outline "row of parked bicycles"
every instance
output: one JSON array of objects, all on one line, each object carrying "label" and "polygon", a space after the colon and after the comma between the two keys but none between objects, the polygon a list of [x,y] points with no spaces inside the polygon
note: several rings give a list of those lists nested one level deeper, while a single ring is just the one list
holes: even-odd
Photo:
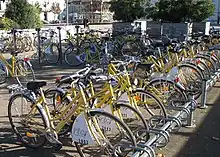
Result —
[{"label": "row of parked bicycles", "polygon": [[[72,74],[55,79],[53,87],[48,87],[46,82],[33,79],[25,85],[11,86],[9,88],[13,93],[10,98],[8,106],[8,116],[12,129],[24,146],[37,149],[48,144],[52,146],[55,150],[60,150],[63,145],[62,137],[70,137],[79,155],[83,157],[88,156],[107,156],[124,157],[132,156],[138,152],[139,156],[147,152],[145,144],[150,138],[152,134],[157,134],[159,129],[177,112],[174,108],[183,106],[184,104],[192,99],[196,101],[201,95],[202,91],[202,82],[204,79],[208,80],[220,67],[220,56],[218,50],[211,50],[212,42],[212,36],[204,36],[199,33],[194,34],[195,38],[187,41],[179,41],[174,39],[170,39],[165,43],[152,40],[146,36],[141,38],[136,38],[134,34],[127,35],[126,41],[124,35],[116,42],[115,38],[107,36],[98,39],[95,33],[110,34],[110,33],[99,31],[91,31],[88,33],[82,34],[76,34],[76,38],[68,41],[65,47],[72,47],[67,54],[65,61],[71,65],[86,65],[82,69]],[[98,54],[96,63],[92,58],[97,52]],[[166,142],[158,144],[165,147]],[[49,51],[54,57],[53,51]]]}]

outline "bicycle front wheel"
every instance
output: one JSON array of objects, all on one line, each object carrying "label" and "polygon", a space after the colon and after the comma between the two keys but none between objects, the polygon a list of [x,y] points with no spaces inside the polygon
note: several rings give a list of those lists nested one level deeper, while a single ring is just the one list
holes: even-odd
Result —
[{"label": "bicycle front wheel", "polygon": [[23,86],[26,86],[27,83],[31,81],[34,81],[35,80],[35,76],[32,66],[29,62],[30,61],[18,60],[15,65],[15,77],[18,83]]},{"label": "bicycle front wheel", "polygon": [[11,97],[8,106],[8,113],[9,121],[15,134],[16,134],[18,138],[22,143],[24,145],[27,147],[34,148],[38,148],[43,146],[46,141],[46,139],[43,132],[42,132],[46,127],[46,123],[42,117],[40,110],[36,107],[36,108],[32,110],[32,106],[34,105],[34,101],[29,97],[25,95],[21,94],[16,94]]},{"label": "bicycle front wheel", "polygon": [[59,51],[60,51],[57,44],[53,43],[51,43],[44,51],[45,58],[48,63],[51,64],[57,64],[59,60]]},{"label": "bicycle front wheel", "polygon": [[0,61],[0,84],[1,84],[5,83],[8,75],[8,71],[5,65],[3,65],[5,64]]},{"label": "bicycle front wheel", "polygon": [[116,117],[109,113],[99,110],[90,110],[88,114],[89,116],[89,120],[92,122],[91,125],[96,131],[104,135],[104,139],[100,139],[101,144],[93,146],[82,144],[75,142],[76,147],[78,152],[81,157],[103,156],[110,157],[108,156],[114,157],[118,156],[123,157],[127,156],[127,157],[131,156],[134,152],[134,147],[138,146],[137,145],[134,136],[131,131],[126,124]]},{"label": "bicycle front wheel", "polygon": [[[64,58],[66,63],[71,66],[79,66],[85,63],[86,59],[86,56],[83,54],[81,54],[77,55],[77,48],[72,47],[68,47],[70,48],[67,48],[64,54]],[[80,49],[79,51],[81,51]]]}]

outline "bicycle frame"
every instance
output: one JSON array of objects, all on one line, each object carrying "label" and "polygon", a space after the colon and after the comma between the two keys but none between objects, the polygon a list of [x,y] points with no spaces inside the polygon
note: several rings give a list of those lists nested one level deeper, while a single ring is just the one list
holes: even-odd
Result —
[{"label": "bicycle frame", "polygon": [[0,54],[0,61],[2,61],[4,65],[5,65],[8,70],[10,75],[13,76],[14,76],[15,72],[15,67],[16,59],[14,55],[12,55],[11,62],[12,60],[12,64],[10,64],[2,54],[1,52]]},{"label": "bicycle frame", "polygon": [[[88,127],[90,130],[95,140],[98,144],[101,144],[94,131],[92,131],[92,126],[95,127],[96,130],[100,137],[103,137],[101,138],[105,139],[105,137],[100,129],[96,119],[93,117],[92,116],[93,123],[91,122],[89,118],[87,106],[88,106],[87,103],[83,88],[80,87],[79,94],[78,92],[69,104],[68,104],[62,112],[61,114],[56,117],[53,118],[51,117],[49,109],[47,105],[46,99],[45,97],[42,89],[40,89],[41,96],[37,101],[32,107],[30,111],[27,115],[31,115],[30,114],[35,112],[37,108],[35,107],[37,106],[41,106],[41,104],[46,113],[46,115],[49,121],[49,127],[57,133],[59,133],[61,130],[65,125],[71,118],[72,117],[77,115],[82,112],[83,111],[85,115],[85,117],[88,123]],[[59,120],[59,122],[55,128],[53,122],[55,122],[56,121]],[[47,130],[43,130],[38,128],[35,128],[42,132],[46,133]],[[83,110],[81,111],[80,107],[82,106],[83,104]],[[75,89],[74,84],[72,84],[73,88],[74,89]]]}]

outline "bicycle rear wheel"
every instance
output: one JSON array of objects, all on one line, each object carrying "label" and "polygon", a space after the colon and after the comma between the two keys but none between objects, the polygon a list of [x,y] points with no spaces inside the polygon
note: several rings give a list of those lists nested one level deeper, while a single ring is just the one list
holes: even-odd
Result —
[{"label": "bicycle rear wheel", "polygon": [[15,77],[18,83],[23,86],[26,86],[27,83],[31,81],[34,81],[35,80],[35,76],[32,66],[29,62],[30,61],[18,60],[15,65]]},{"label": "bicycle rear wheel", "polygon": [[[131,131],[126,124],[116,117],[109,113],[99,110],[90,110],[89,112],[88,110],[89,121],[91,121],[91,127],[94,127],[95,130],[101,129],[102,134],[104,135],[105,139],[100,139],[101,143],[100,145],[91,146],[89,145],[81,144],[77,142],[75,142],[76,147],[78,152],[81,157],[101,156],[104,157],[104,156],[109,157],[109,156],[114,157],[118,156],[123,157],[127,156],[127,157],[131,156],[134,152],[134,147],[138,146],[137,145],[134,136]],[[98,128],[93,124],[97,123],[99,127]]]},{"label": "bicycle rear wheel", "polygon": [[[85,63],[86,59],[86,54],[84,55],[85,54],[81,54],[77,55],[77,49],[78,48],[70,47],[66,49],[64,54],[64,58],[66,63],[71,66],[79,66]],[[82,51],[80,50],[79,50],[80,52]]]},{"label": "bicycle rear wheel", "polygon": [[[66,97],[65,92],[64,94],[61,90],[55,89],[50,89],[46,91],[45,92],[44,94],[46,99],[47,105],[49,109],[52,120],[53,119],[61,115],[66,108],[68,104],[72,101],[68,98],[70,97]],[[66,123],[66,124],[61,130],[58,134],[60,136],[64,135],[71,131],[72,124],[72,120]],[[58,118],[56,121],[53,121],[53,124],[56,126],[60,121]],[[74,117],[71,118],[74,119]]]},{"label": "bicycle rear wheel", "polygon": [[181,75],[180,79],[186,89],[186,93],[195,97],[195,99],[198,99],[202,93],[202,81],[204,77],[204,74],[196,67],[192,65],[188,64],[183,64],[178,66],[179,70],[179,71],[181,74]]},{"label": "bicycle rear wheel", "polygon": [[9,101],[8,108],[8,113],[9,121],[15,134],[16,134],[19,140],[27,147],[34,148],[38,148],[43,146],[46,141],[46,138],[42,130],[45,130],[46,126],[46,123],[42,117],[41,113],[38,107],[37,107],[30,113],[32,107],[35,103],[34,100],[27,96],[23,94],[16,94],[11,97]]},{"label": "bicycle rear wheel", "polygon": [[5,64],[1,62],[1,59],[0,62],[0,84],[1,84],[5,83],[8,75],[8,71],[5,65],[3,65]]}]

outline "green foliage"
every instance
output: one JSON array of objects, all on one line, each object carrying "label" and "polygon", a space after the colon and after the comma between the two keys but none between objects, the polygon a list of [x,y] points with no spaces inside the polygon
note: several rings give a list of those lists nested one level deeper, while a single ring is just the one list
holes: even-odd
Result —
[{"label": "green foliage", "polygon": [[215,8],[213,3],[212,0],[165,0],[160,0],[160,1],[156,3],[155,7],[152,8],[152,11],[150,17],[153,19],[158,20],[160,19],[164,21],[177,22],[184,22],[189,21],[196,22],[200,22],[206,19],[212,15],[213,15]]},{"label": "green foliage", "polygon": [[9,30],[11,30],[13,28],[19,28],[19,25],[17,23],[10,19],[6,18],[1,18],[0,21],[0,29]]},{"label": "green foliage", "polygon": [[125,22],[133,22],[135,20],[145,16],[146,15],[145,8],[144,8],[148,3],[145,3],[145,1],[149,2],[147,1],[149,0],[113,0],[109,3],[111,4],[110,9],[110,11],[114,12],[114,20],[117,20]]},{"label": "green foliage", "polygon": [[40,27],[42,24],[41,20],[40,19],[40,12],[39,8],[36,7],[30,4],[25,0],[12,0],[7,6],[5,13],[5,17],[6,17],[14,21],[19,24],[20,27],[25,29],[32,28]]}]

